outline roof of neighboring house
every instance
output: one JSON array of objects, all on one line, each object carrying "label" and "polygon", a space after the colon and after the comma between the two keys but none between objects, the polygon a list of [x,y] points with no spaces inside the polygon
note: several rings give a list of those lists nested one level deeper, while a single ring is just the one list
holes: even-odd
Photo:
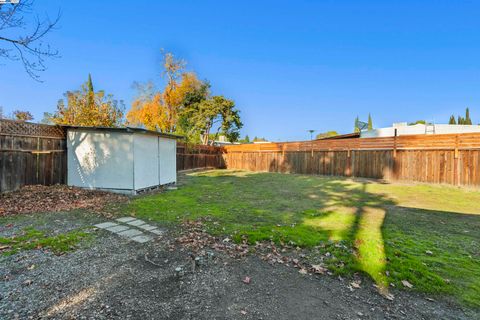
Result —
[{"label": "roof of neighboring house", "polygon": [[184,139],[184,137],[179,135],[172,134],[159,132],[158,131],[148,130],[143,128],[129,127],[101,127],[83,126],[63,125],[61,126],[67,129],[72,129],[84,130],[95,131],[107,131],[116,132],[135,133],[139,133],[155,135],[162,137],[173,139]]},{"label": "roof of neighboring house", "polygon": [[323,140],[340,139],[358,138],[360,138],[360,132],[356,132],[354,133],[344,134],[327,137],[321,138],[316,140]]}]

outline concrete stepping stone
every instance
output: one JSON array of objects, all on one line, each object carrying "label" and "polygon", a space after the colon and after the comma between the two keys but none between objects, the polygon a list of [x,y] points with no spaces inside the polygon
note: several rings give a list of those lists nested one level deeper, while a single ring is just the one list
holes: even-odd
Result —
[{"label": "concrete stepping stone", "polygon": [[157,228],[158,227],[147,224],[142,224],[144,225],[139,225],[138,228],[149,231]]},{"label": "concrete stepping stone", "polygon": [[140,226],[145,224],[145,222],[141,220],[135,219],[135,220],[127,222],[127,224],[134,226]]},{"label": "concrete stepping stone", "polygon": [[132,240],[139,243],[144,243],[149,241],[153,238],[147,235],[137,235],[139,236],[135,236],[130,239]]},{"label": "concrete stepping stone", "polygon": [[136,220],[136,218],[130,217],[124,217],[116,219],[116,221],[122,222],[124,223],[129,222],[135,220]]},{"label": "concrete stepping stone", "polygon": [[130,238],[132,238],[136,236],[143,235],[145,234],[141,231],[136,229],[129,229],[121,232],[119,232],[116,234]]},{"label": "concrete stepping stone", "polygon": [[157,235],[162,235],[166,232],[165,231],[157,228],[153,229],[148,231]]},{"label": "concrete stepping stone", "polygon": [[111,222],[104,222],[106,223],[102,223],[94,225],[95,227],[103,229],[107,229],[113,227],[118,226],[118,224]]},{"label": "concrete stepping stone", "polygon": [[125,231],[129,229],[129,227],[128,226],[119,225],[115,226],[105,229],[114,233],[117,233]]}]

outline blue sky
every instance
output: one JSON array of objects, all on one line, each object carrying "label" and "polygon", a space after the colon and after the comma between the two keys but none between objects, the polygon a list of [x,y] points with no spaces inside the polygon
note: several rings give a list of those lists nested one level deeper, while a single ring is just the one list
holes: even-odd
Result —
[{"label": "blue sky", "polygon": [[17,108],[30,110],[39,121],[44,111],[53,111],[65,91],[77,89],[91,72],[96,89],[103,89],[124,100],[128,109],[134,93],[132,82],[152,80],[161,84],[160,47],[188,61],[188,68],[211,82],[213,92],[234,99],[241,112],[244,124],[242,135],[263,136],[274,141],[308,139],[307,130],[351,132],[356,114],[365,121],[370,111],[376,127],[388,126],[395,122],[425,119],[445,124],[451,114],[463,114],[466,106],[470,107],[474,124],[480,121],[480,1],[472,1],[186,1],[77,1],[37,0],[37,12],[53,15],[61,8],[62,17],[58,28],[47,40],[60,51],[62,57],[48,62],[48,70],[40,75],[44,83],[37,83],[26,75],[20,64],[4,61],[0,68],[0,104],[7,113]]}]

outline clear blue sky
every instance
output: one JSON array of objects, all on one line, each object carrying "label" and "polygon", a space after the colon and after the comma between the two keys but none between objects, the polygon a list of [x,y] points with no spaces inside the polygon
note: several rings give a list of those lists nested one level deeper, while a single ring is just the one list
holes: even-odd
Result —
[{"label": "clear blue sky", "polygon": [[103,89],[126,101],[127,109],[134,94],[131,82],[153,80],[161,84],[160,47],[188,60],[188,68],[211,81],[214,94],[222,94],[233,99],[241,110],[244,124],[242,135],[264,136],[275,141],[305,139],[309,136],[306,130],[351,132],[356,114],[365,121],[370,111],[376,127],[387,126],[394,122],[428,119],[440,123],[447,122],[450,114],[463,114],[466,106],[470,107],[474,123],[480,122],[480,1],[216,1],[79,1],[37,0],[37,11],[53,14],[61,7],[62,13],[59,29],[49,36],[49,42],[60,50],[62,58],[47,62],[49,69],[42,74],[43,83],[36,83],[24,73],[20,64],[8,62],[0,67],[0,104],[8,113],[17,108],[30,110],[39,121],[44,111],[54,111],[57,101],[65,91],[77,89],[91,72],[96,89]]}]

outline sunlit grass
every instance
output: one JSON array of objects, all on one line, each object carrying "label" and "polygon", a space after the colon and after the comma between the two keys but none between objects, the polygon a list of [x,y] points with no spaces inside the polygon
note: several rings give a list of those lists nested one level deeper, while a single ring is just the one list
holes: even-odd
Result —
[{"label": "sunlit grass", "polygon": [[3,255],[11,255],[20,251],[36,249],[46,249],[50,250],[56,254],[64,253],[73,250],[78,244],[82,240],[88,237],[90,235],[82,231],[72,231],[64,234],[60,234],[53,236],[49,236],[43,231],[32,228],[26,228],[16,235],[9,237],[0,237],[0,243],[5,249],[1,251]]},{"label": "sunlit grass", "polygon": [[385,271],[386,271],[386,258],[384,245],[384,241],[381,230],[385,216],[385,209],[380,209],[364,208],[364,211],[361,216],[358,223],[358,229],[354,237],[354,243],[358,253],[357,261],[361,270],[369,274],[382,289],[385,293],[388,287],[388,282]]},{"label": "sunlit grass", "polygon": [[185,184],[175,191],[136,198],[125,210],[144,218],[148,218],[164,223],[176,224],[186,219],[210,218],[207,228],[212,234],[228,236],[238,241],[246,237],[251,244],[260,241],[274,241],[278,243],[288,243],[309,248],[320,248],[320,254],[328,253],[331,257],[323,262],[337,274],[346,275],[359,271],[369,275],[381,287],[395,286],[402,288],[402,279],[413,284],[413,289],[431,294],[449,294],[470,305],[480,306],[480,231],[480,193],[452,187],[423,185],[391,184],[312,176],[215,170],[210,172],[193,174],[185,178]]}]

